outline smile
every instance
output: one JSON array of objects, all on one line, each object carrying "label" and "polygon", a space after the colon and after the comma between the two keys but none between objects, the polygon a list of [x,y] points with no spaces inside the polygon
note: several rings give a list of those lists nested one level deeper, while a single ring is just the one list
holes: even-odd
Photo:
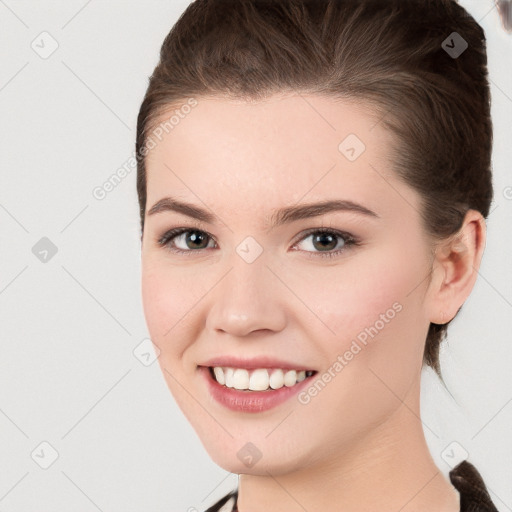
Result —
[{"label": "smile", "polygon": [[261,368],[248,370],[243,368],[225,367],[210,367],[210,371],[214,379],[221,385],[239,390],[262,391],[281,389],[284,386],[291,387],[309,377],[313,375],[314,371],[310,370],[295,370],[271,369]]},{"label": "smile", "polygon": [[[258,368],[250,370],[231,367],[217,367],[199,366],[198,370],[206,383],[208,393],[215,401],[224,407],[233,411],[248,413],[260,413],[276,407],[297,394],[304,388],[308,386],[311,379],[319,372],[310,370],[290,370]],[[259,388],[252,391],[251,387]]]}]

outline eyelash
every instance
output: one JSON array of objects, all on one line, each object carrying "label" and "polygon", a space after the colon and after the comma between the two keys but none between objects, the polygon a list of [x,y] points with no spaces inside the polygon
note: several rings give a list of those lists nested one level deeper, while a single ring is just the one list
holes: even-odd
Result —
[{"label": "eyelash", "polygon": [[[352,246],[360,245],[359,240],[348,233],[330,229],[320,228],[313,228],[305,232],[302,237],[295,242],[294,246],[308,237],[312,234],[323,234],[332,235],[344,239],[344,244],[342,248],[335,251],[324,252],[320,251],[301,251],[307,253],[311,257],[316,257],[333,258],[348,250]],[[171,247],[170,242],[175,238],[183,233],[194,232],[204,234],[216,243],[215,239],[207,232],[199,229],[185,228],[176,228],[168,231],[159,238],[157,240],[158,245],[164,247],[171,252],[188,256],[191,253],[201,251],[206,249],[190,250],[184,250]]]}]

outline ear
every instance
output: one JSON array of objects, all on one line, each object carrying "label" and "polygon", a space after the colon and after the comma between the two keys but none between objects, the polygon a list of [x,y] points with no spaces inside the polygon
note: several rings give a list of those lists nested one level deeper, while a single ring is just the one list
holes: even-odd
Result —
[{"label": "ear", "polygon": [[427,293],[428,297],[428,313],[430,322],[443,325],[453,319],[471,292],[477,277],[485,245],[486,231],[485,221],[481,213],[475,210],[469,210],[466,214],[462,225],[459,231],[449,239],[440,242],[436,248],[432,268],[432,275]]}]

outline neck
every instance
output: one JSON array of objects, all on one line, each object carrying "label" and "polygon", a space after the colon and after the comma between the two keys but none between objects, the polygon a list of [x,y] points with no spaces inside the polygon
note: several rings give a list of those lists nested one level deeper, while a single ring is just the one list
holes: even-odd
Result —
[{"label": "neck", "polygon": [[270,468],[268,476],[243,474],[239,478],[238,511],[243,512],[255,512],[263,510],[267,512],[321,512],[329,511],[344,512],[374,512],[382,510],[393,510],[401,512],[460,512],[459,493],[444,476],[434,462],[427,446],[419,412],[419,383],[403,401],[398,409],[385,422],[359,438],[341,453],[333,453],[329,460],[324,459],[318,464],[293,470],[285,474],[273,475]]}]

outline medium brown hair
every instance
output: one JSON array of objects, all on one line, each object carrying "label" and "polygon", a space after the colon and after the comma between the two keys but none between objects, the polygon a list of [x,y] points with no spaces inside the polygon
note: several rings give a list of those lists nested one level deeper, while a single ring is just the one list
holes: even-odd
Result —
[{"label": "medium brown hair", "polygon": [[[435,240],[442,240],[458,232],[468,209],[475,209],[487,218],[493,193],[491,171],[492,130],[485,35],[479,24],[454,0],[195,0],[184,12],[164,40],[160,53],[160,60],[153,73],[138,115],[136,149],[138,167],[137,184],[142,234],[144,230],[146,194],[145,144],[160,115],[190,97],[213,96],[251,100],[263,99],[275,93],[292,91],[360,101],[374,107],[384,126],[395,134],[396,144],[392,151],[395,174],[420,194],[423,202],[421,214],[426,232]],[[446,334],[447,324],[430,324],[422,359],[442,378],[439,362],[439,347]],[[448,53],[450,48],[461,49],[466,42],[468,47],[459,55]]]}]

